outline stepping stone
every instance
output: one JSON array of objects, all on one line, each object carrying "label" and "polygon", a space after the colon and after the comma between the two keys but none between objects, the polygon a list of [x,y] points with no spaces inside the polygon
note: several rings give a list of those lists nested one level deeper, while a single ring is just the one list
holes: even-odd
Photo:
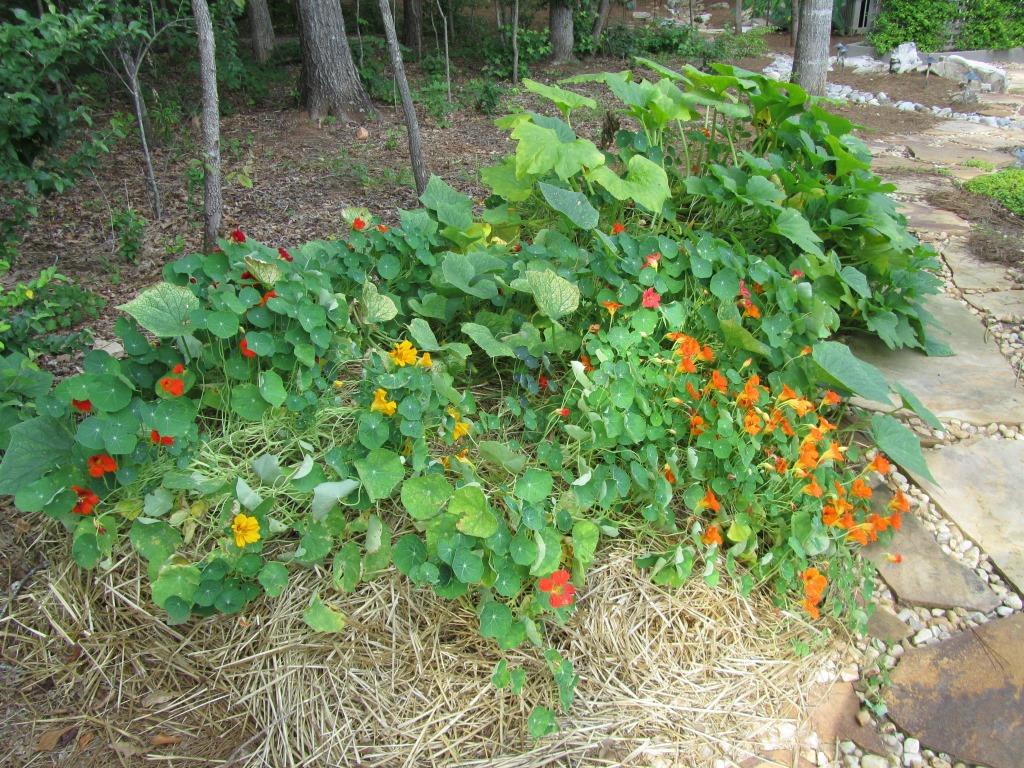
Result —
[{"label": "stepping stone", "polygon": [[[889,350],[877,339],[857,337],[850,340],[850,345],[857,357],[878,367],[890,381],[898,381],[910,390],[941,420],[957,419],[977,425],[996,423],[1024,424],[1024,389],[1019,388],[1007,362],[991,339],[986,339],[985,330],[979,319],[958,301],[949,296],[932,296],[925,303],[926,309],[934,315],[939,325],[950,332],[949,337],[933,330],[936,339],[949,345],[954,353],[952,357],[929,356],[914,350]],[[856,404],[869,409],[888,410],[882,405],[857,398]]]},{"label": "stepping stone", "polygon": [[867,624],[867,634],[888,644],[898,643],[913,633],[913,629],[902,621],[891,611],[884,607],[876,606]]},{"label": "stepping stone", "polygon": [[952,238],[941,250],[942,255],[953,274],[953,281],[960,290],[987,291],[999,290],[1006,287],[1008,283],[1005,266],[989,261],[982,260],[973,255],[962,238]]},{"label": "stepping stone", "polygon": [[848,682],[835,684],[824,698],[815,706],[810,715],[811,722],[819,738],[819,743],[832,744],[838,741],[852,741],[866,751],[878,754],[888,754],[889,750],[881,740],[875,728],[861,725],[857,718],[861,704],[852,684]]},{"label": "stepping stone", "polygon": [[1019,289],[975,294],[965,294],[964,298],[973,306],[998,318],[1008,318],[1007,322],[1015,322],[1024,316],[1024,290]]},{"label": "stepping stone", "polygon": [[999,768],[1024,768],[1024,614],[995,620],[956,635],[940,643],[907,650],[892,673],[892,683],[885,695],[890,717],[903,730],[920,741],[923,747],[947,753],[961,761]]},{"label": "stepping stone", "polygon": [[[913,514],[902,515],[902,526],[887,544],[877,542],[864,549],[864,556],[874,564],[882,578],[903,604],[929,608],[962,608],[973,611],[989,612],[1000,604],[1001,600],[973,570],[958,562],[943,551],[933,535]],[[886,488],[878,488],[871,502],[879,514],[889,514],[883,509],[893,495]],[[902,561],[898,563],[891,562],[888,557],[889,553],[901,555]]]},{"label": "stepping stone", "polygon": [[907,197],[922,198],[931,193],[951,187],[949,181],[936,175],[918,173],[907,176],[897,176],[893,178],[885,177],[885,181],[894,184],[897,188],[896,193]]},{"label": "stepping stone", "polygon": [[917,159],[930,163],[943,166],[961,165],[972,160],[980,160],[991,164],[998,168],[1013,165],[1013,157],[1007,153],[957,144],[947,143],[938,146],[927,144],[917,141],[909,141],[904,143]]},{"label": "stepping stone", "polygon": [[936,484],[915,476],[915,480],[947,516],[992,559],[995,565],[1019,591],[1024,591],[1024,497],[1021,492],[1021,481],[1024,476],[1024,441],[984,438],[960,443],[937,450],[925,450],[925,458]]},{"label": "stepping stone", "polygon": [[919,233],[930,233],[967,234],[970,229],[970,224],[955,213],[934,207],[925,203],[915,202],[905,202],[900,204],[899,210],[907,219],[909,229]]}]

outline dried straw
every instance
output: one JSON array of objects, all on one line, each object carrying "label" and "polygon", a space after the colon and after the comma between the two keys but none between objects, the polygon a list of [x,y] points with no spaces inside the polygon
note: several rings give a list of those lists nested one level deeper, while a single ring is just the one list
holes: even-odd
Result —
[{"label": "dried straw", "polygon": [[[101,735],[84,748],[72,739],[73,765],[276,766],[492,766],[502,768],[555,765],[708,765],[720,754],[737,761],[756,753],[778,723],[796,718],[824,650],[798,658],[791,643],[809,631],[756,595],[746,600],[725,587],[711,589],[696,578],[677,591],[657,586],[635,570],[627,543],[600,553],[601,565],[590,572],[575,615],[553,638],[581,677],[572,713],[560,717],[562,732],[535,745],[526,736],[525,723],[531,704],[555,702],[553,686],[533,648],[513,653],[510,664],[525,664],[529,673],[523,698],[493,688],[489,680],[500,652],[481,636],[468,603],[443,601],[392,572],[348,595],[330,593],[326,577],[314,571],[295,575],[284,597],[260,602],[241,617],[219,617],[172,629],[151,612],[139,564],[129,556],[104,573],[88,575],[73,566],[59,538],[49,543],[52,566],[25,588],[0,624],[5,681],[21,692],[0,728],[0,765],[51,765],[50,756],[30,753],[40,733],[56,724],[73,724]],[[334,636],[312,633],[300,618],[315,590],[351,619],[344,633]],[[176,744],[155,749],[149,742],[154,733],[181,738]]]}]

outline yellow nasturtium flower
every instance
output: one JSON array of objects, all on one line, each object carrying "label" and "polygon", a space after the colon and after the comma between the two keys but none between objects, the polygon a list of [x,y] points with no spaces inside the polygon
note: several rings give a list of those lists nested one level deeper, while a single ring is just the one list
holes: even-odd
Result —
[{"label": "yellow nasturtium flower", "polygon": [[452,434],[453,441],[457,441],[466,435],[470,432],[470,425],[468,422],[459,420],[455,423]]},{"label": "yellow nasturtium flower", "polygon": [[393,416],[397,408],[397,402],[392,400],[388,400],[388,395],[387,390],[380,388],[375,391],[373,403],[369,406],[371,411],[381,413],[386,416]]},{"label": "yellow nasturtium flower", "polygon": [[418,365],[425,368],[430,368],[432,365],[432,360],[431,356],[429,352],[424,352],[418,361]]},{"label": "yellow nasturtium flower", "polygon": [[242,514],[235,515],[232,525],[232,531],[236,547],[243,548],[247,545],[258,542],[261,537],[259,521],[255,517]]},{"label": "yellow nasturtium flower", "polygon": [[390,351],[389,355],[396,366],[401,367],[408,365],[414,365],[417,360],[417,349],[407,340],[403,340]]}]

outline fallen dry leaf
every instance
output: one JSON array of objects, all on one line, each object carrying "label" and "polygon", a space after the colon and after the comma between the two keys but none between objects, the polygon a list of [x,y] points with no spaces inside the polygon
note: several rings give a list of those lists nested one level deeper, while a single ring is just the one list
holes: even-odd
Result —
[{"label": "fallen dry leaf", "polygon": [[369,134],[368,130],[364,127],[360,126],[356,132],[356,136],[357,140],[364,141],[369,138]]},{"label": "fallen dry leaf", "polygon": [[73,731],[77,731],[77,727],[73,725],[45,730],[40,736],[36,745],[36,751],[41,752],[48,752],[67,745],[74,736]]},{"label": "fallen dry leaf", "polygon": [[115,751],[123,757],[132,757],[142,754],[147,750],[140,746],[124,740],[119,740],[112,743],[111,746]]},{"label": "fallen dry leaf", "polygon": [[151,745],[155,747],[166,746],[172,745],[178,743],[181,739],[180,735],[172,734],[165,734],[159,733],[152,736],[150,740]]},{"label": "fallen dry leaf", "polygon": [[78,741],[78,749],[83,750],[95,739],[95,732],[87,730],[80,735]]}]

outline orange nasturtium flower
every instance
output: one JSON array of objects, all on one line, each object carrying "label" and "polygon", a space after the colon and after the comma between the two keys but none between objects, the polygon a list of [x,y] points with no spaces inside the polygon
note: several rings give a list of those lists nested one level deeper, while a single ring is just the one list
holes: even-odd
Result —
[{"label": "orange nasturtium flower", "polygon": [[744,419],[744,428],[746,432],[752,435],[756,435],[760,433],[762,429],[762,420],[755,410],[751,409],[746,412]]},{"label": "orange nasturtium flower", "polygon": [[570,576],[568,571],[561,569],[554,572],[550,576],[539,579],[538,586],[541,592],[547,593],[552,608],[557,609],[571,605],[574,601],[575,587],[569,580]]},{"label": "orange nasturtium flower", "polygon": [[834,441],[830,441],[829,445],[826,451],[821,454],[820,460],[823,461],[831,459],[836,463],[842,463],[844,460],[843,451],[847,449],[840,446]]},{"label": "orange nasturtium flower", "polygon": [[725,376],[717,370],[713,370],[710,377],[707,387],[708,391],[713,389],[723,393],[728,394],[728,382]]},{"label": "orange nasturtium flower", "polygon": [[836,506],[832,504],[827,504],[823,506],[822,513],[822,521],[825,526],[835,526],[839,524],[841,518],[840,513]]},{"label": "orange nasturtium flower", "polygon": [[828,405],[833,406],[839,404],[841,401],[841,397],[835,392],[831,390],[827,390],[824,396],[822,401],[823,405]]},{"label": "orange nasturtium flower", "polygon": [[705,421],[699,414],[694,414],[690,419],[690,431],[692,435],[697,436],[701,435],[706,430]]},{"label": "orange nasturtium flower", "polygon": [[662,473],[667,482],[671,485],[676,485],[677,479],[669,464],[666,463],[662,469]]},{"label": "orange nasturtium flower", "polygon": [[760,399],[762,391],[766,389],[760,382],[760,377],[755,374],[750,377],[745,384],[743,389],[740,394],[736,396],[736,403],[741,408],[749,408],[757,404]]},{"label": "orange nasturtium flower", "polygon": [[785,406],[789,406],[801,417],[814,410],[814,405],[809,401],[801,397],[787,385],[783,385],[782,391],[778,398],[779,404]]},{"label": "orange nasturtium flower", "polygon": [[397,408],[397,402],[392,400],[388,400],[388,391],[382,388],[378,388],[375,392],[373,401],[370,406],[371,412],[379,412],[386,416],[393,416]]},{"label": "orange nasturtium flower", "polygon": [[591,360],[588,355],[582,354],[579,358],[579,362],[583,365],[583,369],[585,373],[591,373],[594,369]]},{"label": "orange nasturtium flower", "polygon": [[619,222],[615,222],[611,229],[611,234],[616,235],[620,234],[625,231],[625,227]]},{"label": "orange nasturtium flower", "polygon": [[102,478],[105,474],[116,472],[119,467],[115,459],[107,454],[103,453],[90,456],[87,460],[87,467],[89,475],[94,478]]},{"label": "orange nasturtium flower", "polygon": [[802,493],[812,496],[820,499],[823,494],[823,490],[818,483],[817,478],[812,475],[809,483],[801,489]]},{"label": "orange nasturtium flower", "polygon": [[810,567],[801,574],[805,598],[802,603],[804,608],[812,619],[817,619],[821,616],[818,607],[824,595],[828,583],[827,578],[814,567]]},{"label": "orange nasturtium flower", "polygon": [[722,547],[723,541],[718,525],[711,525],[702,536],[701,539],[702,543],[707,546],[716,545]]},{"label": "orange nasturtium flower", "polygon": [[396,366],[401,367],[408,365],[414,365],[417,360],[417,349],[407,340],[403,340],[390,351],[389,355]]},{"label": "orange nasturtium flower", "polygon": [[234,517],[231,528],[236,547],[243,548],[247,545],[258,542],[261,537],[259,522],[256,517],[243,514],[239,514]]},{"label": "orange nasturtium flower", "polygon": [[601,306],[604,307],[611,317],[613,318],[617,311],[625,305],[618,302],[608,300],[600,302]]},{"label": "orange nasturtium flower", "polygon": [[720,511],[720,503],[712,489],[707,488],[705,495],[698,504],[698,508],[704,508],[709,509],[716,513]]},{"label": "orange nasturtium flower", "polygon": [[852,495],[858,498],[866,499],[870,499],[873,494],[871,487],[866,484],[861,478],[858,478],[853,481],[851,488]]},{"label": "orange nasturtium flower", "polygon": [[[180,397],[184,392],[184,380],[180,378],[172,376],[165,376],[160,379],[158,383],[162,390],[174,397]],[[243,345],[246,343],[243,339]]]},{"label": "orange nasturtium flower", "polygon": [[880,474],[885,475],[889,473],[891,469],[891,464],[883,454],[878,452],[867,468],[870,471],[878,472]]}]

